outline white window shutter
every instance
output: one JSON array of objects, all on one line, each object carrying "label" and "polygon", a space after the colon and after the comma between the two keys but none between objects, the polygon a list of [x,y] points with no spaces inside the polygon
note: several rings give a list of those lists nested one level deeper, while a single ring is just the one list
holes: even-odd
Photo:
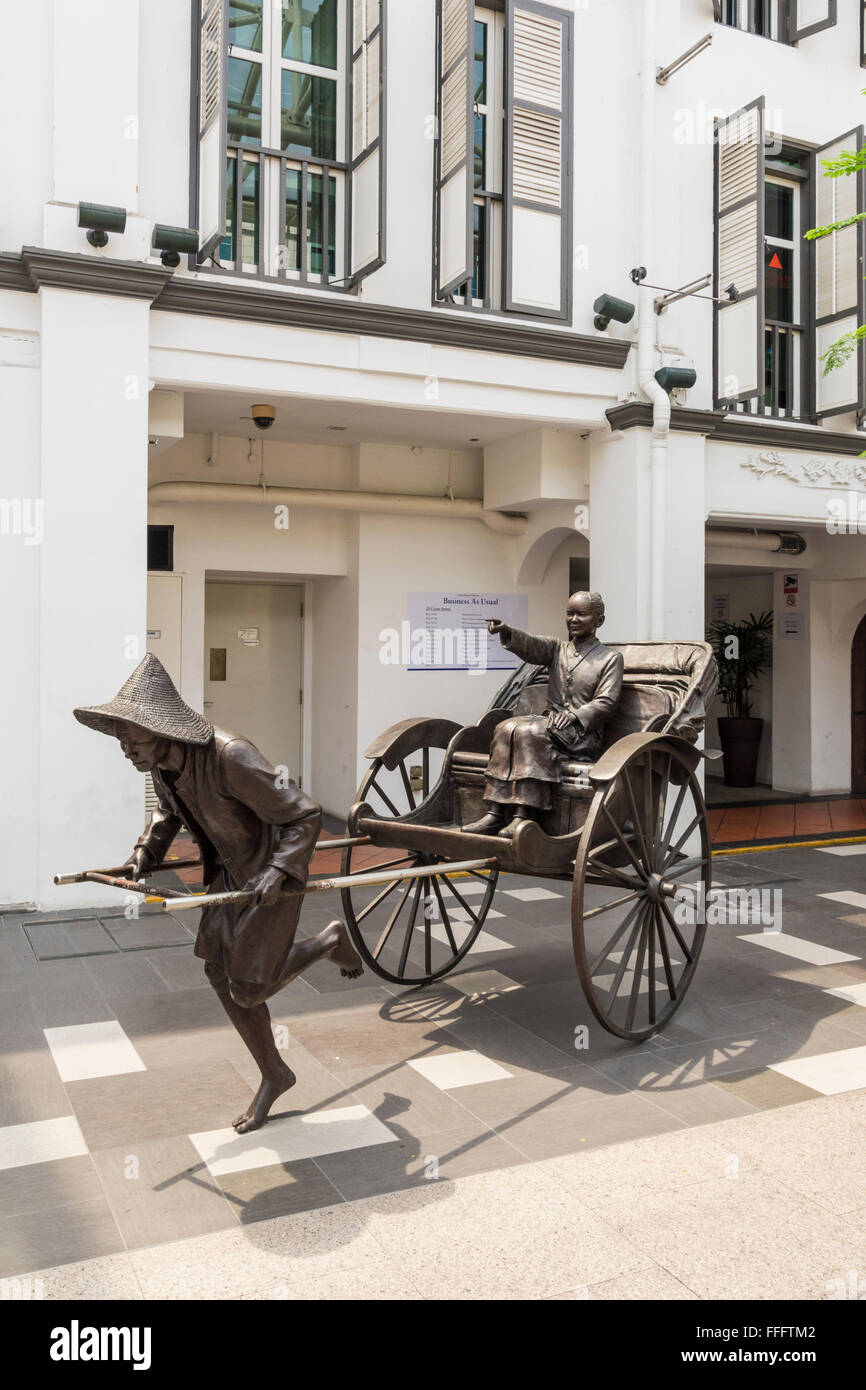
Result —
[{"label": "white window shutter", "polygon": [[200,31],[198,93],[198,201],[196,225],[199,233],[199,262],[212,255],[226,233],[226,137],[227,121],[226,86],[228,35],[227,22],[227,0],[199,0]]},{"label": "white window shutter", "polygon": [[442,299],[471,279],[473,260],[474,123],[474,0],[440,0],[438,13],[439,29],[438,57],[439,75],[438,113],[439,127],[437,182],[437,294]]},{"label": "white window shutter", "polygon": [[571,62],[571,16],[562,10],[531,0],[506,0],[506,34],[505,308],[564,319],[570,311],[570,250]]},{"label": "white window shutter", "polygon": [[[821,356],[844,334],[854,331],[866,318],[866,297],[864,293],[864,222],[859,222],[811,242],[815,332],[815,412],[818,418],[865,407],[864,372],[866,368],[866,353],[862,342],[842,366],[825,375]],[[811,170],[814,192],[814,225],[818,227],[849,218],[866,211],[863,171],[830,179],[824,172],[823,160],[837,161],[844,150],[853,151],[863,145],[864,129],[861,125],[813,153]]]},{"label": "white window shutter", "polygon": [[860,63],[861,67],[866,67],[866,0],[861,0],[860,7]]},{"label": "white window shutter", "polygon": [[736,302],[715,304],[716,405],[755,399],[763,394],[764,277],[763,256],[764,228],[764,97],[716,123],[715,178],[715,295],[723,299],[730,285],[735,284],[739,297]]},{"label": "white window shutter", "polygon": [[351,17],[350,210],[350,283],[356,283],[383,265],[385,257],[385,169],[384,146],[385,104],[386,0],[353,0]]},{"label": "white window shutter", "polygon": [[798,41],[836,25],[837,20],[837,0],[791,0],[791,42]]}]

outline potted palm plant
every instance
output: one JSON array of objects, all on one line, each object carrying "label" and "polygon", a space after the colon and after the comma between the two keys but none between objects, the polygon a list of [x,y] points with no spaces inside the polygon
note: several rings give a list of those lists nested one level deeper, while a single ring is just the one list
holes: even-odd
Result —
[{"label": "potted palm plant", "polygon": [[719,672],[719,695],[726,708],[726,716],[718,719],[719,735],[722,747],[725,784],[736,787],[753,787],[755,782],[763,719],[751,716],[751,691],[755,683],[772,664],[773,612],[765,611],[757,615],[753,613],[740,622],[716,621],[711,626],[706,637],[713,645]]}]

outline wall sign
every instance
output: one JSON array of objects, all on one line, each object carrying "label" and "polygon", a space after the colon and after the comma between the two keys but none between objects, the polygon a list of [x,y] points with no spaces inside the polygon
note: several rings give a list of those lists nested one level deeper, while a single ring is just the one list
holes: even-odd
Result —
[{"label": "wall sign", "polygon": [[408,650],[405,659],[409,671],[449,670],[454,671],[512,671],[522,664],[518,658],[503,647],[498,637],[488,634],[487,619],[498,618],[512,626],[526,630],[528,625],[528,596],[512,594],[446,593],[441,592],[417,592],[408,594],[408,622],[403,624]]},{"label": "wall sign", "polygon": [[781,640],[805,640],[805,613],[786,610],[777,615],[775,636]]},{"label": "wall sign", "polygon": [[260,641],[259,634],[260,631],[258,627],[251,627],[238,630],[238,638],[243,646],[258,646]]},{"label": "wall sign", "polygon": [[730,596],[726,593],[713,593],[711,597],[711,622],[728,622],[730,614]]}]

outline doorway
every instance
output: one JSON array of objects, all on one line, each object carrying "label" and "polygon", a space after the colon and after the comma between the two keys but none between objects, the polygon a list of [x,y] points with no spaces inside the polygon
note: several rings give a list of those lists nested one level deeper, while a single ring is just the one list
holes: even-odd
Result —
[{"label": "doorway", "polygon": [[300,785],[302,762],[303,644],[303,588],[297,584],[211,580],[205,584],[204,713],[214,725],[249,739],[275,767],[287,767],[290,776]]},{"label": "doorway", "polygon": [[866,792],[866,616],[857,626],[852,645],[851,664],[851,792]]}]

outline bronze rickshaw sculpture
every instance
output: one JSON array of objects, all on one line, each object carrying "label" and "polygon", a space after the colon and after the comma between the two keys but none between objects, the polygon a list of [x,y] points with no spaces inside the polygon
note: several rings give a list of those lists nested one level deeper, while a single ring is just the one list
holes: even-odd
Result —
[{"label": "bronze rickshaw sculpture", "polygon": [[[698,907],[711,886],[711,853],[705,804],[695,770],[706,753],[695,746],[718,681],[712,648],[705,642],[659,643],[607,644],[624,657],[623,687],[618,707],[606,726],[602,756],[593,763],[565,762],[551,811],[519,824],[509,839],[467,833],[462,827],[483,813],[482,790],[495,725],[511,715],[541,713],[547,700],[546,670],[524,665],[514,674],[476,724],[465,727],[443,718],[406,719],[386,730],[365,750],[371,764],[349,813],[341,879],[344,914],[356,948],[373,972],[394,983],[415,987],[441,980],[467,956],[489,916],[500,872],[572,882],[572,935],[577,971],[592,1013],[609,1032],[639,1042],[665,1026],[680,1006],[694,974],[706,930]],[[397,857],[376,867],[375,892],[369,892],[370,872],[353,868],[360,844],[396,851]],[[437,779],[431,777],[431,752],[443,754]],[[473,884],[472,895],[455,880],[455,870]]]},{"label": "bronze rickshaw sculpture", "polygon": [[[592,1012],[605,1029],[627,1040],[642,1041],[666,1025],[680,1006],[693,977],[705,935],[701,910],[711,882],[711,856],[706,809],[695,769],[708,753],[695,747],[718,679],[712,648],[705,642],[655,643],[606,644],[623,655],[625,672],[618,706],[605,726],[602,754],[595,762],[564,761],[551,808],[537,820],[522,820],[508,839],[462,830],[482,813],[485,775],[495,726],[512,715],[541,713],[547,705],[546,669],[525,665],[515,672],[477,723],[465,727],[444,718],[405,719],[383,732],[365,752],[371,764],[349,813],[346,838],[319,840],[316,851],[344,850],[341,876],[312,878],[293,895],[340,889],[349,933],[364,962],[380,977],[403,986],[423,986],[442,979],[467,956],[489,915],[500,872],[572,882],[572,939],[578,974]],[[97,882],[158,899],[166,912],[252,900],[246,890],[202,895],[127,879],[123,867],[55,876],[55,883]],[[355,867],[360,846],[397,854],[383,863]],[[199,860],[166,863],[165,868],[193,867]],[[436,780],[431,753],[442,759]]]}]

